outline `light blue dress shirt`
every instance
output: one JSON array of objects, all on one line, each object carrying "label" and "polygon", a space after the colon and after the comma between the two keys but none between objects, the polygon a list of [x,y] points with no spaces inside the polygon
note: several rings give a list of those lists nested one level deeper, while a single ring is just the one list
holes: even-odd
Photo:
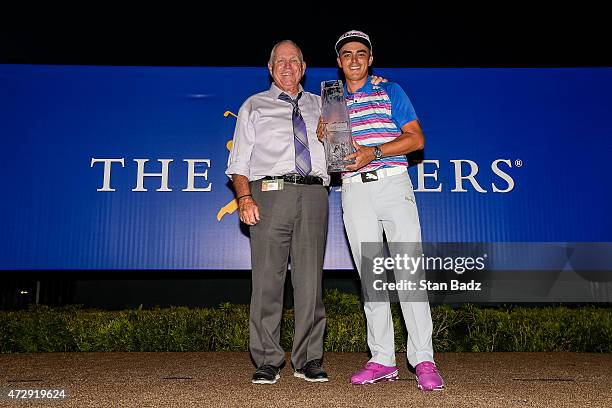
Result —
[{"label": "light blue dress shirt", "polygon": [[[292,105],[278,98],[282,91],[273,83],[269,90],[253,95],[244,102],[239,111],[231,149],[228,161],[227,175],[238,174],[245,176],[252,182],[267,176],[274,176],[295,173],[295,152],[292,119]],[[320,115],[320,96],[304,91],[300,85],[300,90],[303,94],[298,104],[301,113],[306,124],[312,169],[309,175],[321,177],[324,181],[324,185],[329,185],[329,178],[323,144],[317,139],[316,130]]]}]

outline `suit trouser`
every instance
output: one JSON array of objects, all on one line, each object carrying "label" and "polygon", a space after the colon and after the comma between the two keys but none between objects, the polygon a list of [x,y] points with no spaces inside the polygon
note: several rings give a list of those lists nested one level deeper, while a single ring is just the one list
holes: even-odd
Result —
[{"label": "suit trouser", "polygon": [[291,360],[295,369],[300,369],[310,360],[322,358],[325,323],[325,312],[322,300],[322,273],[328,221],[328,193],[326,188],[320,185],[304,185],[284,183],[284,190],[261,192],[261,180],[250,183],[253,197],[259,208],[261,220],[255,225],[250,227],[252,270],[252,294],[250,308],[250,352],[256,366],[267,364],[279,366],[284,362],[284,352],[280,344],[280,326],[282,315],[284,285],[289,256],[291,260],[291,279],[294,292],[294,308],[295,330]]},{"label": "suit trouser", "polygon": [[[412,184],[406,173],[387,177],[369,183],[346,183],[342,185],[343,218],[354,260],[361,277],[361,242],[382,242],[384,232],[388,242],[421,242],[421,232],[418,215]],[[396,366],[395,355],[394,336],[392,316],[389,303],[381,302],[364,302],[364,309],[367,321],[367,331],[368,343],[372,356],[370,361],[389,366]],[[402,313],[408,331],[407,354],[409,363],[413,366],[423,361],[433,361],[432,324],[429,302],[400,302]]]}]

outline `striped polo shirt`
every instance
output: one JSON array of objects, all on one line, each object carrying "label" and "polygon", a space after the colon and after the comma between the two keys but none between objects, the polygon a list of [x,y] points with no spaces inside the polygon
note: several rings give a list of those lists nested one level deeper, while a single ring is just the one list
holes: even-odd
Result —
[{"label": "striped polo shirt", "polygon": [[[376,146],[394,140],[402,133],[401,126],[416,119],[418,119],[410,99],[398,84],[390,82],[371,85],[371,77],[367,78],[365,85],[354,93],[349,93],[345,83],[345,91],[347,106],[351,122],[351,128],[352,136],[358,144],[366,146]],[[405,155],[397,155],[375,160],[355,172],[344,172],[341,177],[349,177],[357,175],[358,173],[397,166],[409,166]]]}]

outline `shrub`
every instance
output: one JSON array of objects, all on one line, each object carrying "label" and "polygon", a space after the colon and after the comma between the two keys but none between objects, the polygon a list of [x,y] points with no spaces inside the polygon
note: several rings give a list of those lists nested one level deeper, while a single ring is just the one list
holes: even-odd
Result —
[{"label": "shrub", "polygon": [[[224,303],[215,308],[192,309],[181,307],[127,310],[119,311],[86,310],[77,306],[61,307],[39,306],[20,311],[0,311],[0,352],[131,351],[247,351],[249,342],[249,306]],[[443,305],[432,307],[434,349],[438,352],[545,351],[612,352],[612,309],[588,306],[576,308],[560,306],[532,307],[480,307],[468,305],[458,308]],[[363,308],[357,296],[332,290],[326,292],[324,298],[327,316],[325,350],[339,352],[367,352],[366,323]],[[281,345],[287,350],[291,349],[294,329],[293,310],[285,310],[281,326]],[[395,304],[392,308],[395,329],[396,351],[405,351],[407,334],[402,320],[399,306]]]}]

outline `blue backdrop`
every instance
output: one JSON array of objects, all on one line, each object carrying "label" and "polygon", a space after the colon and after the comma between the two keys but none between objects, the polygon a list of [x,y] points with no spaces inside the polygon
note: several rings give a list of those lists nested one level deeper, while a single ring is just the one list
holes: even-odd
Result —
[{"label": "blue backdrop", "polygon": [[[266,68],[186,68],[42,66],[0,65],[0,135],[2,139],[0,221],[0,268],[9,269],[250,269],[249,239],[241,230],[225,172],[228,150],[239,106],[248,96],[269,86]],[[426,135],[425,164],[409,168],[417,196],[424,241],[475,241],[579,242],[612,241],[612,184],[609,167],[612,148],[612,68],[582,69],[379,69],[375,72],[401,84],[413,101]],[[326,268],[352,269],[341,219],[340,192],[332,188]],[[144,177],[146,192],[132,191],[137,186],[137,159],[146,159],[145,172],[161,173],[161,159],[172,159],[168,166],[168,192],[160,192],[161,177]],[[308,68],[304,88],[318,94],[320,81],[337,78],[336,68]],[[92,159],[124,159],[111,165],[109,191],[103,191],[105,163]],[[187,191],[189,159],[194,159],[194,171],[207,176],[195,176],[193,188],[211,191]],[[463,178],[478,168],[472,181]]]}]

